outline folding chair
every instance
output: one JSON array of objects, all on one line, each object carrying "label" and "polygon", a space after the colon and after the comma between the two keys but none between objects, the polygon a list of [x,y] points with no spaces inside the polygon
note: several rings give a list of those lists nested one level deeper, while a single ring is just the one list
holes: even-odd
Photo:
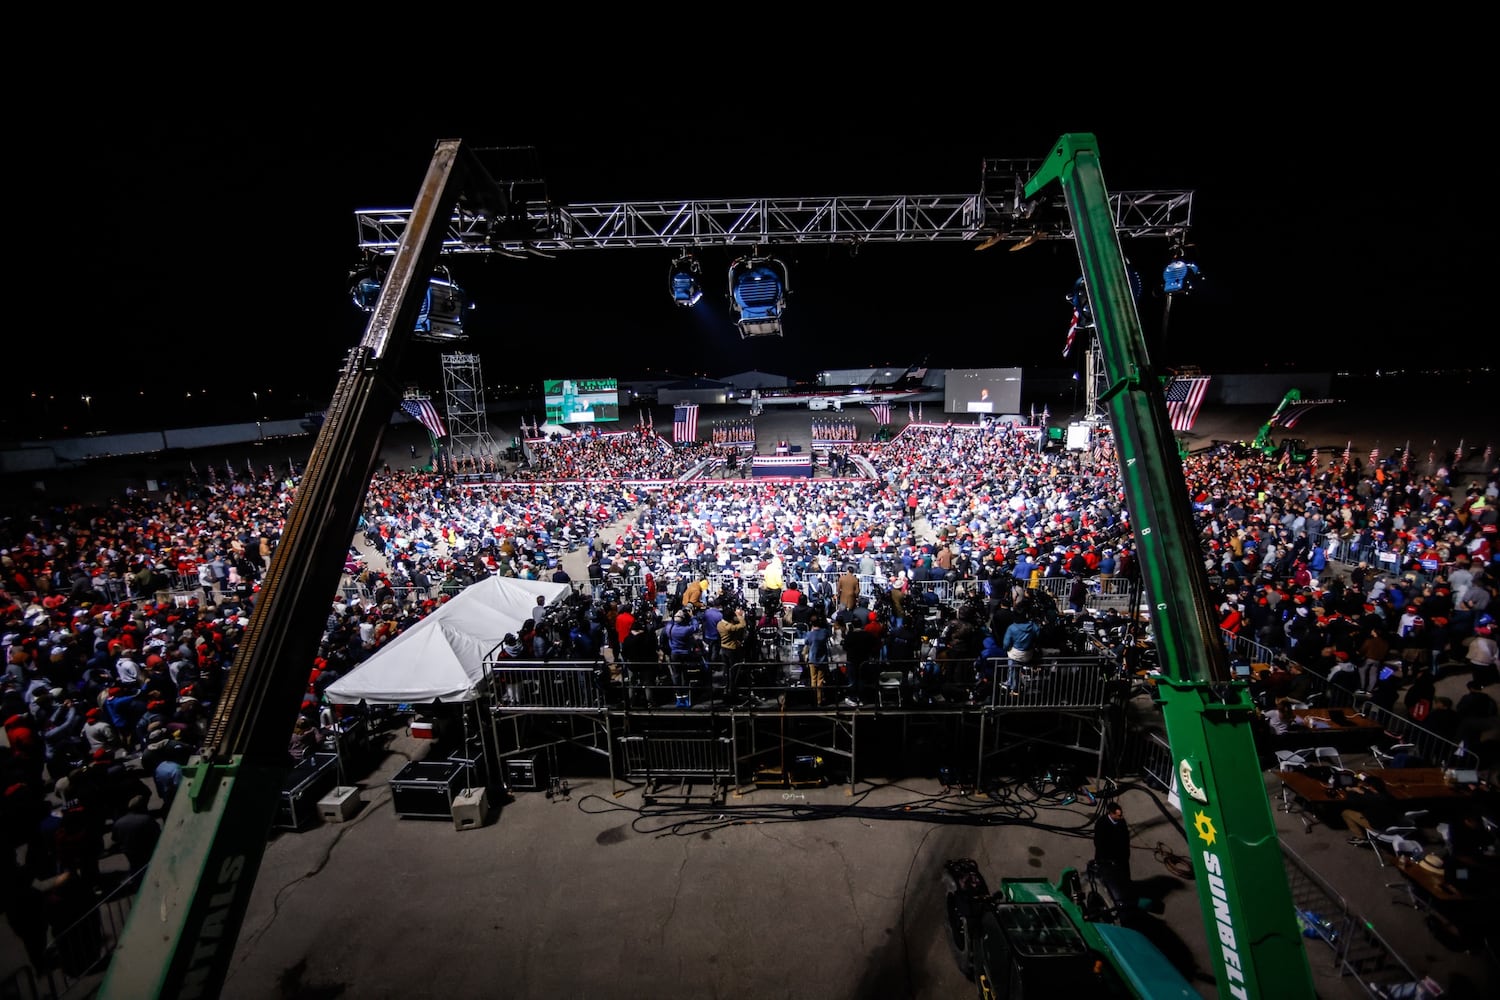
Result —
[{"label": "folding chair", "polygon": [[904,677],[900,671],[888,671],[879,673],[878,680],[878,701],[881,706],[892,705],[899,707],[903,704],[903,687]]},{"label": "folding chair", "polygon": [[1325,764],[1339,770],[1343,769],[1340,753],[1334,746],[1318,746],[1313,751],[1313,762],[1319,764]]},{"label": "folding chair", "polygon": [[1275,755],[1278,762],[1279,771],[1303,770],[1312,761],[1309,755],[1310,751],[1276,750]]},{"label": "folding chair", "polygon": [[1402,822],[1389,826],[1382,830],[1367,829],[1366,834],[1380,867],[1386,867],[1381,847],[1387,848],[1394,856],[1404,857],[1410,860],[1419,860],[1427,854],[1427,847],[1418,838],[1422,824],[1429,815],[1425,809],[1406,812]]},{"label": "folding chair", "polygon": [[1371,754],[1375,761],[1382,769],[1391,767],[1398,755],[1410,755],[1416,752],[1415,744],[1408,742],[1393,743],[1389,748],[1383,748],[1378,745],[1371,745]]}]

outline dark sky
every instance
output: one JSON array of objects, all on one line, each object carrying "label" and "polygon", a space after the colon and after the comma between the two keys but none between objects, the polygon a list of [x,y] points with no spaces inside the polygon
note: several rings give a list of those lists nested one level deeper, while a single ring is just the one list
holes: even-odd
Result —
[{"label": "dark sky", "polygon": [[[436,140],[457,137],[477,146],[534,146],[553,202],[978,192],[983,157],[1042,157],[1065,131],[1093,131],[1110,190],[1191,188],[1195,194],[1192,254],[1207,279],[1194,296],[1174,302],[1165,342],[1152,340],[1161,364],[1197,364],[1211,371],[1345,367],[1416,358],[1374,345],[1424,344],[1474,326],[1472,293],[1482,237],[1469,185],[1439,170],[1448,126],[1419,109],[1388,112],[1379,129],[1343,127],[1312,112],[1249,104],[1176,120],[1147,110],[1029,116],[934,103],[929,92],[882,99],[794,100],[725,88],[688,103],[613,93],[550,109],[519,102],[395,113],[377,98],[206,115],[127,113],[105,101],[85,117],[39,124],[54,154],[20,207],[37,212],[45,259],[31,272],[58,309],[21,313],[22,335],[6,338],[19,378],[8,379],[6,428],[15,429],[17,395],[51,394],[55,410],[86,394],[103,410],[133,396],[147,406],[194,411],[207,394],[252,405],[252,391],[325,400],[365,319],[348,301],[347,273],[356,262],[355,209],[411,205]],[[718,375],[754,368],[807,379],[823,368],[884,365],[1069,367],[1061,352],[1070,313],[1064,297],[1079,272],[1074,246],[1057,240],[1016,253],[955,243],[920,246],[774,248],[791,272],[784,338],[741,341],[730,320],[725,276],[730,250],[703,250],[709,294],[695,311],[676,309],[665,293],[671,250],[572,251],[551,260],[449,259],[474,304],[468,348],[481,355],[487,384],[566,376],[637,376],[649,370]],[[403,380],[439,390],[442,373],[435,348],[413,347]],[[1164,240],[1125,245],[1150,290],[1168,257]],[[1163,300],[1146,295],[1139,306],[1147,337],[1161,338]]]}]

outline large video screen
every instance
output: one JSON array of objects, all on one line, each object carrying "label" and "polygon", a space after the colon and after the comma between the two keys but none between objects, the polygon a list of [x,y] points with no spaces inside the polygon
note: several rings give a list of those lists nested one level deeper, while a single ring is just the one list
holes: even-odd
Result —
[{"label": "large video screen", "polygon": [[587,379],[543,380],[545,419],[546,423],[561,424],[614,422],[619,420],[618,384],[616,378],[595,378]]},{"label": "large video screen", "polygon": [[952,414],[1015,414],[1020,412],[1022,368],[988,368],[984,369],[947,369],[945,375],[945,412]]}]

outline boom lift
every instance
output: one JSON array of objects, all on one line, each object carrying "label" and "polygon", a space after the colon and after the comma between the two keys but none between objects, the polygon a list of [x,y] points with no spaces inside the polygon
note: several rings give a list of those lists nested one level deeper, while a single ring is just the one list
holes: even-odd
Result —
[{"label": "boom lift", "polygon": [[1306,444],[1302,439],[1284,438],[1279,444],[1273,443],[1271,435],[1285,411],[1302,398],[1299,390],[1293,388],[1288,391],[1269,419],[1259,430],[1250,447],[1252,453],[1272,457],[1283,452],[1287,453],[1291,461],[1298,464],[1306,462],[1309,456]]},{"label": "boom lift", "polygon": [[1102,395],[1111,416],[1127,508],[1131,511],[1161,671],[1155,688],[1163,710],[1201,906],[1221,998],[1313,998],[1313,983],[1251,728],[1256,713],[1245,682],[1235,680],[1211,610],[1207,580],[1198,549],[1185,480],[1173,438],[1161,381],[1147,353],[1092,133],[1065,134],[1025,187],[1027,199],[1055,181],[1065,192],[1110,388]]},{"label": "boom lift", "polygon": [[379,454],[381,437],[400,398],[399,369],[404,350],[414,336],[451,217],[462,195],[477,204],[497,204],[493,181],[459,139],[439,142],[361,340],[349,355],[311,454],[200,754],[189,765],[99,994],[116,999],[215,997],[223,984],[266,845],[288,767],[287,745],[326,618],[329,595],[336,593],[344,555]]}]

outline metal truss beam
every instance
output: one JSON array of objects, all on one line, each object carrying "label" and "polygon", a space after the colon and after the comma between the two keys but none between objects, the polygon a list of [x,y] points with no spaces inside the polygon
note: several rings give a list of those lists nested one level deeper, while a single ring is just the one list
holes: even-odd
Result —
[{"label": "metal truss beam", "polygon": [[[821,244],[976,242],[990,238],[1074,240],[1072,225],[1061,206],[1019,202],[1007,192],[991,194],[926,195],[593,203],[565,206],[526,206],[528,239],[513,239],[514,227],[499,237],[488,219],[459,207],[450,220],[442,254],[518,254],[590,249]],[[1122,238],[1164,238],[1182,235],[1191,227],[1192,190],[1119,192],[1109,197],[1116,230]],[[365,209],[356,211],[358,247],[363,254],[378,256],[394,253],[410,219],[410,209]]]}]

